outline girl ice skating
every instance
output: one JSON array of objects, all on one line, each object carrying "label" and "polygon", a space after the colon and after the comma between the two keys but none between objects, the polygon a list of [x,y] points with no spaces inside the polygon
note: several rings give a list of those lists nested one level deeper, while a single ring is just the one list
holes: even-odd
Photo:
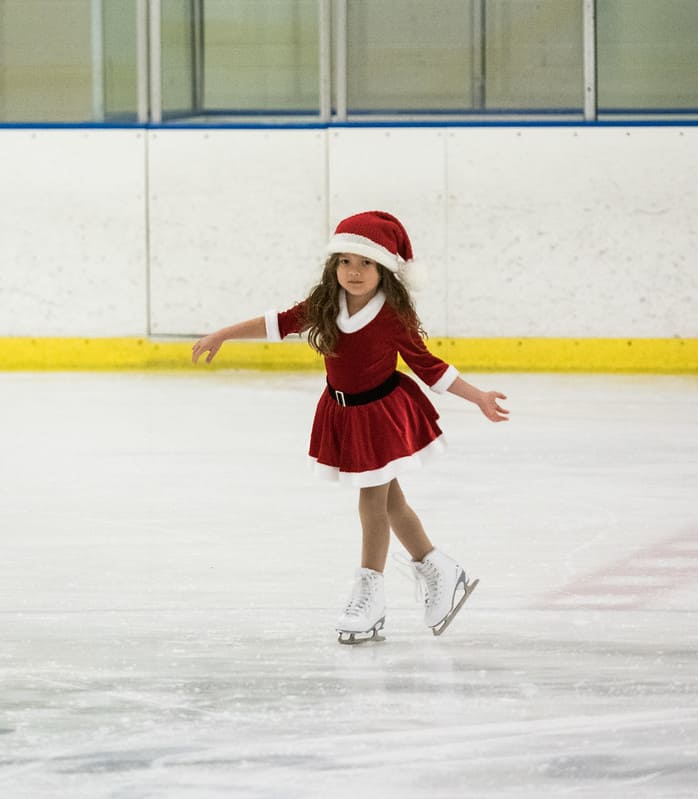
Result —
[{"label": "girl ice skating", "polygon": [[463,380],[455,368],[432,354],[425,345],[420,321],[403,278],[413,257],[409,236],[397,218],[382,211],[359,213],[340,222],[329,242],[322,279],[306,300],[281,313],[272,312],[218,331],[199,340],[193,347],[194,363],[205,352],[210,363],[226,339],[257,338],[279,341],[293,333],[307,333],[310,345],[324,355],[328,384],[317,405],[310,438],[309,455],[318,474],[359,488],[359,513],[362,531],[362,557],[350,598],[336,625],[340,643],[354,643],[377,638],[386,621],[383,575],[392,530],[410,555],[414,576],[424,587],[426,624],[437,635],[444,631],[478,582],[469,579],[460,564],[433,546],[420,521],[404,497],[397,478],[407,470],[422,464],[444,447],[437,411],[417,383],[406,374],[396,371],[398,352],[415,374],[437,393],[449,392],[477,405],[491,422],[507,421],[508,411],[500,406],[501,393],[481,390]]}]

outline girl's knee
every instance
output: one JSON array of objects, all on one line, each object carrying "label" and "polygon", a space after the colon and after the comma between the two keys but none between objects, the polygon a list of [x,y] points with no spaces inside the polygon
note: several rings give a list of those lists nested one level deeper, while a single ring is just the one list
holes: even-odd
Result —
[{"label": "girl's knee", "polygon": [[392,515],[399,513],[407,507],[407,503],[404,495],[397,481],[398,480],[393,480],[389,486],[387,501],[387,505],[388,513]]},{"label": "girl's knee", "polygon": [[359,505],[366,507],[385,508],[387,504],[388,487],[384,485],[371,487],[364,487],[360,489],[359,498]]}]

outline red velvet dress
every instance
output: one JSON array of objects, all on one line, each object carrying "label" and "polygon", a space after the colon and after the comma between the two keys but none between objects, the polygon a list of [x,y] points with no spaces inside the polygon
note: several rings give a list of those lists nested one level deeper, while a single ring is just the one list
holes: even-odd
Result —
[{"label": "red velvet dress", "polygon": [[[311,433],[309,452],[316,471],[327,477],[361,487],[385,484],[444,448],[436,410],[418,384],[410,377],[401,372],[398,386],[384,398],[362,405],[343,407],[324,390],[317,405]],[[335,356],[325,358],[328,381],[336,391],[358,393],[370,390],[386,381],[396,369],[398,353],[417,376],[437,392],[444,392],[458,375],[456,369],[429,352],[418,333],[407,330],[380,292],[358,313],[350,317],[346,309],[346,299],[342,291],[338,321],[340,335]],[[299,330],[303,303],[281,313],[268,312],[266,316],[267,338],[278,341]]]}]

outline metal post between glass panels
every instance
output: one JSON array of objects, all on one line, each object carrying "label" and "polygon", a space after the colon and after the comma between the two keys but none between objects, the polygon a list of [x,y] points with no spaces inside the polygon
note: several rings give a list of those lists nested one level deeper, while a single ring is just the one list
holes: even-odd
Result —
[{"label": "metal post between glass panels", "polygon": [[161,61],[161,0],[149,0],[148,36],[149,68],[149,99],[150,121],[155,124],[161,123],[162,119]]},{"label": "metal post between glass panels", "polygon": [[337,121],[347,121],[347,0],[335,0],[334,8],[335,30],[335,83],[336,117]]},{"label": "metal post between glass panels", "polygon": [[597,117],[597,80],[596,57],[596,0],[583,0],[583,68],[584,90],[584,121],[594,121]]},{"label": "metal post between glass panels", "polygon": [[91,16],[91,47],[92,69],[92,119],[95,123],[104,121],[105,115],[104,66],[104,23],[103,0],[91,0],[90,12]]},{"label": "metal post between glass panels", "polygon": [[331,0],[318,0],[319,22],[319,116],[321,122],[329,122],[331,118],[332,104],[331,34]]},{"label": "metal post between glass panels", "polygon": [[472,67],[471,78],[472,108],[479,111],[484,111],[486,102],[485,83],[485,59],[486,37],[486,0],[472,0]]},{"label": "metal post between glass panels", "polygon": [[148,0],[137,0],[136,7],[136,20],[137,76],[137,118],[139,124],[147,124],[149,120],[149,91],[148,58]]},{"label": "metal post between glass panels", "polygon": [[191,0],[191,9],[192,29],[191,34],[192,62],[192,110],[194,115],[202,114],[204,104],[204,41],[204,0]]}]

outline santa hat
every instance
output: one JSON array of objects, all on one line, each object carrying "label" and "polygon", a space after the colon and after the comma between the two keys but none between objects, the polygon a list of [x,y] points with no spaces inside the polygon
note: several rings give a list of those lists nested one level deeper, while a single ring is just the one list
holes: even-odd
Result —
[{"label": "santa hat", "polygon": [[339,253],[350,253],[366,257],[375,261],[395,273],[407,263],[413,260],[412,247],[406,230],[396,217],[383,211],[368,211],[351,216],[341,221],[337,226],[328,244],[326,251],[328,255]]}]

